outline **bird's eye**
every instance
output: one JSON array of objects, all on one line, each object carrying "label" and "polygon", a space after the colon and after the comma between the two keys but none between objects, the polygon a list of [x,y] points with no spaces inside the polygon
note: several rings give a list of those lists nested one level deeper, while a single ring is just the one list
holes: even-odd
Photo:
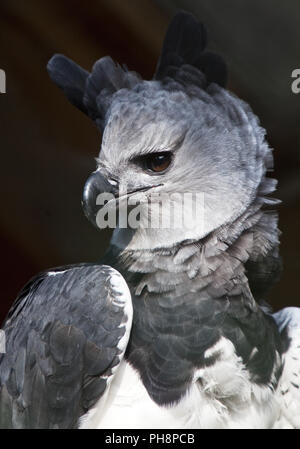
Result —
[{"label": "bird's eye", "polygon": [[172,158],[172,153],[170,152],[159,152],[161,153],[156,153],[150,154],[145,157],[143,163],[144,161],[145,168],[154,172],[162,172],[166,170],[169,166],[171,162]]}]

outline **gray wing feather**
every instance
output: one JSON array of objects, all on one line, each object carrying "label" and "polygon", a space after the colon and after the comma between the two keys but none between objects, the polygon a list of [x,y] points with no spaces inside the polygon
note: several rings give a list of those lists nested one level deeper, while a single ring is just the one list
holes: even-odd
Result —
[{"label": "gray wing feather", "polygon": [[92,407],[104,392],[108,380],[113,374],[124,354],[128,340],[132,321],[132,311],[131,298],[128,287],[121,275],[111,267],[89,264],[82,264],[43,273],[32,280],[23,290],[15,302],[3,326],[6,339],[6,353],[0,356],[0,428],[71,428],[77,426],[78,419]]}]

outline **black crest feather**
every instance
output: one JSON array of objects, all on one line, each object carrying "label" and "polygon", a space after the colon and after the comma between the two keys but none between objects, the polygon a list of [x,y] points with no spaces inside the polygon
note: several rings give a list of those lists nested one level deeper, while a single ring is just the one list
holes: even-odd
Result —
[{"label": "black crest feather", "polygon": [[55,54],[49,61],[47,67],[48,72],[51,79],[57,86],[61,88],[70,102],[84,113],[88,114],[87,109],[83,102],[83,98],[86,82],[90,73],[65,56],[60,54]]},{"label": "black crest feather", "polygon": [[180,68],[183,65],[191,65],[201,70],[205,76],[208,84],[212,82],[216,83],[224,87],[227,81],[227,67],[222,57],[213,53],[209,52],[205,50],[207,43],[207,34],[205,26],[201,23],[192,15],[182,11],[175,15],[169,26],[165,37],[161,54],[159,59],[154,77],[156,79],[161,79],[166,76],[170,76],[174,67]]},{"label": "black crest feather", "polygon": [[[136,73],[118,65],[108,56],[99,59],[94,65],[91,74],[65,56],[57,53],[48,61],[47,69],[53,82],[61,88],[70,102],[91,118],[102,131],[105,125],[105,115],[111,103],[111,99],[114,93],[123,88],[132,88],[141,81],[141,77]],[[191,14],[184,12],[180,12],[172,19],[166,34],[161,54],[154,77],[157,81],[167,77],[179,80],[183,77],[185,83],[194,84],[196,74],[202,89],[209,83],[214,82],[222,86],[226,85],[227,72],[225,63],[221,57],[205,50],[207,42],[207,35],[205,27]],[[202,79],[200,74],[196,69],[202,71]]]},{"label": "black crest feather", "polygon": [[62,89],[69,101],[96,122],[97,126],[102,130],[104,125],[105,114],[110,104],[112,95],[121,88],[131,88],[141,80],[140,76],[134,72],[128,71],[117,64],[108,56],[99,59],[94,65],[90,73],[65,56],[60,54],[55,54],[48,63],[47,68],[50,77],[57,86]]}]

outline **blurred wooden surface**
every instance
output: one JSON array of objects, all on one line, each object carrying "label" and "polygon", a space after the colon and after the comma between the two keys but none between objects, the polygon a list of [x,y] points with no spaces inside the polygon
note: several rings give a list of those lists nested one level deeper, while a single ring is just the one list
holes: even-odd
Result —
[{"label": "blurred wooden surface", "polygon": [[[182,7],[181,1],[121,0],[55,0],[51,1],[29,0],[0,0],[0,68],[7,72],[7,93],[0,96],[1,194],[0,223],[2,255],[1,259],[2,287],[0,309],[0,320],[4,316],[9,306],[24,283],[39,270],[58,265],[99,259],[108,245],[110,232],[94,230],[85,218],[81,209],[81,193],[85,180],[95,166],[94,158],[98,155],[101,139],[97,130],[87,118],[68,103],[60,91],[50,82],[46,70],[46,63],[54,53],[64,53],[88,70],[99,57],[109,55],[149,79],[153,73],[164,34],[171,14],[176,6]],[[290,304],[300,305],[297,289],[298,274],[300,198],[300,134],[299,130],[300,98],[290,92],[290,68],[296,68],[300,52],[298,40],[288,47],[290,36],[299,36],[299,20],[293,11],[290,15],[283,4],[276,3],[285,13],[272,9],[268,0],[261,10],[266,24],[273,20],[275,14],[278,25],[276,46],[271,45],[267,38],[261,41],[259,51],[250,30],[254,27],[259,9],[250,14],[248,9],[235,8],[239,1],[231,0],[225,10],[221,0],[206,1],[185,1],[185,8],[195,12],[206,20],[211,30],[212,46],[223,54],[229,62],[231,89],[248,101],[267,127],[269,140],[275,149],[276,176],[281,180],[279,195],[286,201],[280,208],[280,227],[282,231],[282,251],[285,267],[283,278],[269,300],[275,308]],[[235,40],[230,33],[238,33],[240,46]],[[263,34],[264,30],[256,26],[255,35]],[[265,50],[269,54],[264,60],[261,55]],[[274,74],[268,81],[264,78],[270,73]]]}]

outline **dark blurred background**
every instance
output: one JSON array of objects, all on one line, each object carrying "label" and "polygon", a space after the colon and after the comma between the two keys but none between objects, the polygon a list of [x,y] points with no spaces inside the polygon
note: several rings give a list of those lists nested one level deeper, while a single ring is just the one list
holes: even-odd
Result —
[{"label": "dark blurred background", "polygon": [[298,0],[184,0],[26,0],[0,0],[0,68],[5,70],[7,78],[7,94],[0,94],[1,196],[0,218],[1,276],[0,317],[1,321],[22,285],[39,270],[59,265],[99,259],[107,246],[110,236],[108,232],[95,230],[84,217],[81,207],[82,188],[87,177],[95,167],[95,159],[100,147],[101,137],[91,121],[69,104],[61,92],[50,82],[46,70],[47,61],[55,53],[63,53],[89,70],[96,59],[108,54],[149,80],[153,73],[165,31],[170,18],[177,9],[184,9],[192,12],[208,26],[211,48],[222,54],[228,63],[230,76],[229,88],[250,104],[266,129],[269,143],[274,148],[275,176],[280,180],[277,195],[284,203],[280,206],[281,251],[284,263],[284,272],[281,280],[268,299],[275,309],[287,305],[300,305],[298,290],[300,237],[299,232],[300,200],[300,96],[291,92],[292,70],[300,67],[300,4]]}]

